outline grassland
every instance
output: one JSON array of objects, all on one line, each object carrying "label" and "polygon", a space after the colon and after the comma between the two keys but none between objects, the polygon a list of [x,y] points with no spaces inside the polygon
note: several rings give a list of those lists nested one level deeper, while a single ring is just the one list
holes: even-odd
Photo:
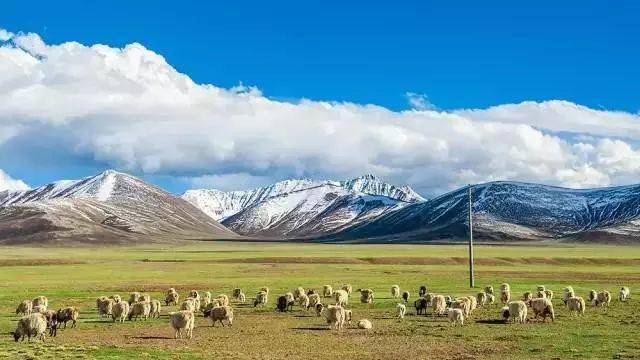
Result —
[{"label": "grassland", "polygon": [[[424,283],[433,292],[459,296],[475,294],[479,289],[468,289],[465,246],[276,244],[225,242],[201,242],[184,246],[120,248],[45,248],[1,247],[0,255],[0,358],[48,358],[103,359],[136,358],[146,359],[257,358],[372,358],[388,359],[421,358],[473,359],[478,358],[524,359],[537,358],[640,358],[640,301],[634,298],[626,303],[613,302],[609,309],[588,306],[585,318],[575,318],[569,315],[559,299],[553,300],[558,316],[554,323],[504,324],[498,321],[499,304],[478,309],[463,328],[451,328],[445,319],[417,316],[411,306],[410,315],[402,323],[394,317],[395,300],[390,298],[389,286],[397,283],[415,297],[418,287]],[[476,246],[477,286],[510,282],[514,297],[543,284],[559,293],[564,286],[573,285],[579,295],[585,296],[590,289],[608,289],[615,295],[622,284],[640,290],[640,247],[576,246]],[[242,287],[250,298],[258,288],[267,285],[273,290],[266,308],[235,304],[236,320],[232,328],[209,327],[207,319],[198,317],[193,340],[174,340],[165,314],[173,308],[164,308],[161,319],[115,324],[97,317],[94,309],[96,296],[144,290],[159,299],[168,287],[176,287],[183,295],[192,288],[230,294],[233,287]],[[274,311],[275,296],[298,286],[320,289],[323,284],[337,285],[349,282],[355,287],[370,287],[376,292],[376,302],[370,306],[351,301],[355,319],[368,318],[374,323],[374,330],[367,332],[352,327],[340,333],[330,331],[320,318],[296,308],[293,313],[280,314]],[[15,328],[15,304],[42,294],[47,295],[53,308],[71,305],[81,307],[81,318],[78,328],[61,331],[46,343],[14,343],[8,332]]]}]

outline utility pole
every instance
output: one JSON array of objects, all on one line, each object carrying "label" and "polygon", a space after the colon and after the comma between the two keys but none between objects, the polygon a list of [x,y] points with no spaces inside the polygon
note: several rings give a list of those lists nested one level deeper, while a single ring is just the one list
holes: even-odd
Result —
[{"label": "utility pole", "polygon": [[474,262],[473,239],[473,220],[472,197],[472,187],[470,184],[468,187],[469,215],[468,213],[469,219],[469,241],[468,245],[469,255],[469,278],[470,288],[474,288],[475,283],[474,274]]}]

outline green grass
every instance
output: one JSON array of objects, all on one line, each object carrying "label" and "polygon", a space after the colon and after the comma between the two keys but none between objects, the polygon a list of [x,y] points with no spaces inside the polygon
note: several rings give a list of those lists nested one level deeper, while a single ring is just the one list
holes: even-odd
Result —
[{"label": "green grass", "polygon": [[[480,289],[468,289],[465,246],[280,244],[269,243],[201,242],[185,246],[118,248],[45,248],[1,247],[0,257],[0,358],[89,358],[108,359],[131,358],[167,359],[232,358],[275,358],[343,355],[352,358],[557,358],[640,358],[640,302],[633,298],[625,304],[614,300],[608,309],[588,307],[585,318],[570,317],[558,297],[564,285],[572,285],[582,297],[591,289],[608,289],[615,297],[622,284],[640,290],[640,248],[599,246],[476,246],[476,285],[510,283],[514,298],[542,283],[555,291],[556,322],[545,324],[534,322],[523,325],[497,323],[499,304],[476,310],[463,328],[451,328],[446,319],[409,315],[403,323],[394,318],[396,300],[390,299],[389,288],[394,283],[411,292],[414,300],[419,286],[425,284],[433,292],[458,296],[475,294]],[[162,319],[116,324],[98,319],[94,309],[96,296],[118,293],[125,296],[132,291],[144,291],[159,299],[168,287],[176,287],[183,297],[192,288],[230,294],[233,287],[241,287],[250,299],[261,285],[272,289],[268,308],[235,305],[236,319],[233,328],[210,328],[206,319],[199,317],[193,340],[173,340],[166,314],[174,308],[164,308]],[[368,318],[374,323],[374,330],[366,332],[351,327],[341,333],[329,331],[321,319],[296,308],[293,313],[281,314],[273,311],[276,295],[300,286],[319,289],[325,284],[337,286],[344,282],[376,291],[376,302],[371,305],[360,304],[355,296],[350,303],[355,319]],[[41,294],[48,296],[53,309],[72,304],[81,308],[79,328],[60,331],[58,337],[41,344],[14,343],[8,334],[15,326],[14,309],[18,302]]]}]

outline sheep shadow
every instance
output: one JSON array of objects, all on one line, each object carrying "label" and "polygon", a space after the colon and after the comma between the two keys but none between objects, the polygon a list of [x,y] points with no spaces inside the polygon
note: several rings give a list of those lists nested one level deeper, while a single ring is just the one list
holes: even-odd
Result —
[{"label": "sheep shadow", "polygon": [[93,319],[89,320],[84,320],[83,323],[114,323],[113,320],[109,319]]},{"label": "sheep shadow", "polygon": [[475,320],[475,323],[486,324],[495,325],[499,325],[497,324],[503,325],[505,324],[504,320],[498,319],[485,319],[483,320]]},{"label": "sheep shadow", "polygon": [[291,330],[301,330],[318,331],[327,331],[331,330],[327,327],[293,327],[295,328],[291,328]]},{"label": "sheep shadow", "polygon": [[164,340],[168,339],[169,340],[173,339],[173,337],[163,336],[134,336],[136,337],[131,337],[132,339],[149,340],[155,340],[160,339]]}]

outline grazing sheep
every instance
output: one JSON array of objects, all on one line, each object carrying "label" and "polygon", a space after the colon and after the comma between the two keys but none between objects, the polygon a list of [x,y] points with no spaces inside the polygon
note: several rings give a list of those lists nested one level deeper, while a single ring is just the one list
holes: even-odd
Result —
[{"label": "grazing sheep", "polygon": [[16,309],[15,313],[19,315],[30,315],[32,312],[33,306],[32,301],[28,300],[23,300],[18,306]]},{"label": "grazing sheep", "polygon": [[459,325],[463,326],[464,324],[464,319],[465,317],[462,310],[458,308],[449,308],[447,313],[449,321],[453,326]]},{"label": "grazing sheep", "polygon": [[257,293],[254,303],[254,307],[256,307],[259,305],[264,305],[267,303],[268,299],[268,293],[264,291],[261,291]]},{"label": "grazing sheep", "polygon": [[309,303],[308,306],[309,308],[314,307],[314,309],[316,304],[321,302],[321,298],[319,294],[313,294],[308,296]]},{"label": "grazing sheep", "polygon": [[538,285],[536,289],[537,291],[544,292],[546,291],[546,287],[543,285]]},{"label": "grazing sheep", "polygon": [[240,303],[245,303],[246,299],[246,297],[244,293],[242,292],[238,295],[237,300]]},{"label": "grazing sheep", "polygon": [[278,297],[276,304],[277,309],[281,312],[285,312],[288,310],[289,306],[289,302],[287,296],[283,295],[282,295]]},{"label": "grazing sheep", "polygon": [[426,314],[426,310],[428,302],[427,301],[424,297],[422,297],[414,301],[414,306],[416,310],[416,315]]},{"label": "grazing sheep", "polygon": [[469,299],[470,303],[470,313],[474,311],[478,306],[478,305],[476,297],[472,296],[468,296],[467,298]]},{"label": "grazing sheep", "polygon": [[40,306],[44,306],[46,309],[48,306],[48,298],[45,296],[38,296],[32,300],[32,305],[33,307]]},{"label": "grazing sheep", "polygon": [[433,293],[426,293],[424,297],[427,302],[427,305],[430,306],[432,305],[433,296],[434,298],[435,294]]},{"label": "grazing sheep", "polygon": [[232,296],[235,300],[239,300],[240,294],[243,293],[241,289],[242,288],[234,288],[232,292]]},{"label": "grazing sheep", "polygon": [[345,292],[350,296],[353,290],[351,284],[343,284],[341,287],[342,290],[347,291]]},{"label": "grazing sheep", "polygon": [[151,296],[148,294],[144,294],[142,295],[141,296],[140,301],[145,302],[151,302]]},{"label": "grazing sheep", "polygon": [[120,301],[122,302],[115,303],[112,310],[112,314],[111,314],[113,322],[124,322],[128,315],[130,310],[130,307],[128,302],[124,302]]},{"label": "grazing sheep", "polygon": [[494,291],[493,286],[489,285],[487,286],[485,286],[484,291],[485,293],[490,294],[494,294]]},{"label": "grazing sheep", "polygon": [[[204,317],[209,317],[213,308],[217,307],[222,306],[218,301],[214,299],[212,302],[201,308],[202,314],[203,312]],[[196,315],[195,312],[194,315]]]},{"label": "grazing sheep", "polygon": [[228,306],[230,303],[228,296],[225,294],[221,294],[216,297],[216,299],[219,301],[222,306]]},{"label": "grazing sheep", "polygon": [[400,287],[397,285],[392,285],[391,288],[391,295],[393,299],[398,298],[400,295]]},{"label": "grazing sheep", "polygon": [[352,310],[349,310],[345,309],[344,314],[345,317],[343,321],[345,322],[343,323],[348,323],[350,326],[352,322]]},{"label": "grazing sheep", "polygon": [[533,296],[531,292],[528,291],[523,294],[522,301],[523,301],[529,306],[533,298]]},{"label": "grazing sheep", "polygon": [[470,302],[468,298],[459,298],[455,301],[451,303],[451,307],[455,309],[461,309],[463,312],[465,317],[468,317],[470,312]]},{"label": "grazing sheep", "polygon": [[315,289],[308,289],[306,293],[307,296],[310,296],[318,293],[316,291]]},{"label": "grazing sheep", "polygon": [[432,313],[434,317],[444,315],[446,312],[446,301],[444,296],[440,295],[434,295],[432,299]]},{"label": "grazing sheep", "polygon": [[609,305],[611,301],[611,296],[610,292],[605,290],[606,291],[599,292],[596,297],[595,302],[595,306],[601,306],[599,305],[609,306]]},{"label": "grazing sheep", "polygon": [[410,293],[408,291],[404,291],[402,294],[402,298],[404,303],[407,304],[409,300],[410,296]]},{"label": "grazing sheep", "polygon": [[259,289],[259,292],[265,292],[268,296],[269,292],[269,288],[267,287],[263,287]]},{"label": "grazing sheep", "polygon": [[305,294],[305,292],[304,288],[300,287],[297,287],[293,292],[294,299],[298,299],[301,296]]},{"label": "grazing sheep", "polygon": [[161,302],[158,300],[152,300],[150,303],[150,317],[153,318],[160,318],[161,308]]},{"label": "grazing sheep", "polygon": [[369,289],[358,289],[361,295],[360,299],[361,303],[372,303],[374,299],[374,295],[373,290]]},{"label": "grazing sheep", "polygon": [[57,330],[59,322],[58,321],[57,316],[57,312],[53,310],[48,310],[44,315],[47,321],[47,328],[49,328],[49,336],[52,337],[56,337],[57,335]]},{"label": "grazing sheep", "polygon": [[315,306],[316,316],[321,316],[324,306],[322,303],[317,303]]},{"label": "grazing sheep", "polygon": [[332,297],[333,293],[333,289],[331,285],[324,285],[323,288],[323,297]]},{"label": "grazing sheep", "polygon": [[212,321],[212,326],[216,327],[215,324],[218,320],[224,328],[223,320],[227,320],[227,325],[232,326],[234,315],[233,310],[230,306],[227,305],[215,307],[211,310],[210,317]]},{"label": "grazing sheep", "polygon": [[114,303],[120,303],[122,300],[121,296],[117,294],[113,294],[115,295],[111,295],[109,298],[113,300]]},{"label": "grazing sheep", "polygon": [[554,296],[554,292],[550,289],[546,289],[544,292],[545,294],[547,299],[551,301],[552,300]]},{"label": "grazing sheep", "polygon": [[596,299],[597,295],[597,291],[595,290],[590,290],[588,300],[590,302],[594,302]]},{"label": "grazing sheep", "polygon": [[568,286],[563,289],[563,295],[562,299],[565,305],[567,304],[569,298],[574,297],[575,297],[575,293],[573,288],[570,286]]},{"label": "grazing sheep", "polygon": [[630,288],[625,286],[621,288],[619,292],[619,301],[625,301],[630,298]]},{"label": "grazing sheep", "polygon": [[139,301],[141,296],[139,292],[134,292],[132,293],[131,293],[128,301],[130,305]]},{"label": "grazing sheep", "polygon": [[197,298],[193,298],[194,306],[194,314],[200,311],[201,309],[201,298],[199,297]]},{"label": "grazing sheep", "polygon": [[173,312],[169,314],[170,320],[171,325],[174,330],[174,339],[182,338],[183,329],[187,338],[191,340],[195,321],[195,316],[193,312],[188,310],[181,310],[183,311]]},{"label": "grazing sheep", "polygon": [[486,296],[487,294],[487,302],[485,303],[490,304],[494,304],[495,302],[495,296],[492,294],[487,293]]},{"label": "grazing sheep", "polygon": [[336,306],[344,306],[348,305],[348,292],[345,290],[340,289],[342,290],[337,290],[334,292],[334,296],[336,301]]},{"label": "grazing sheep", "polygon": [[47,322],[45,316],[39,313],[34,313],[23,317],[18,321],[17,326],[15,331],[10,333],[13,335],[15,341],[17,342],[21,339],[23,342],[25,335],[28,339],[29,342],[32,337],[45,341],[45,335],[47,326]]},{"label": "grazing sheep", "polygon": [[151,309],[151,304],[148,302],[143,301],[139,301],[139,302],[133,304],[130,309],[128,317],[128,320],[132,321],[133,317],[137,321],[140,316],[142,316],[144,320],[147,320],[149,317]]},{"label": "grazing sheep", "polygon": [[294,303],[295,305],[295,296],[290,292],[286,293],[285,293],[284,297],[285,296],[287,300],[287,305],[290,309],[291,311],[293,308]]},{"label": "grazing sheep", "polygon": [[67,307],[58,310],[56,314],[57,320],[58,322],[63,324],[66,330],[67,322],[71,321],[72,323],[71,329],[77,327],[77,319],[79,315],[79,310],[74,307]]},{"label": "grazing sheep", "polygon": [[102,317],[107,316],[111,316],[112,310],[114,304],[113,300],[105,296],[101,296],[96,299],[96,306],[98,314],[98,316]]},{"label": "grazing sheep", "polygon": [[444,296],[445,300],[447,306],[450,306],[453,301],[453,297],[448,295]]},{"label": "grazing sheep", "polygon": [[397,311],[397,315],[400,320],[403,320],[406,312],[406,307],[404,304],[400,303],[399,302],[396,306]]},{"label": "grazing sheep", "polygon": [[46,306],[42,305],[37,305],[33,307],[32,312],[33,313],[38,313],[45,314],[48,310]]},{"label": "grazing sheep", "polygon": [[509,315],[509,319],[514,322],[521,323],[525,323],[527,318],[527,305],[522,301],[513,301],[508,303]]},{"label": "grazing sheep", "polygon": [[323,308],[324,316],[331,329],[341,330],[344,326],[344,321],[346,317],[344,308],[340,306],[330,306],[324,310]]},{"label": "grazing sheep", "polygon": [[180,308],[182,310],[187,310],[193,312],[195,312],[196,311],[195,300],[194,298],[189,298],[191,297],[187,298],[181,303]]},{"label": "grazing sheep", "polygon": [[504,322],[508,322],[508,321],[510,317],[509,311],[509,307],[507,306],[503,306],[500,311],[501,317],[504,321]]},{"label": "grazing sheep", "polygon": [[510,290],[501,290],[500,297],[501,303],[504,304],[508,303],[510,301],[511,297]]},{"label": "grazing sheep", "polygon": [[418,295],[420,296],[418,297],[424,297],[427,292],[427,287],[425,285],[421,285],[423,286],[420,286]]},{"label": "grazing sheep", "polygon": [[538,298],[532,300],[531,305],[533,312],[533,319],[537,318],[541,316],[543,318],[543,322],[546,321],[546,317],[550,317],[553,322],[555,320],[554,309],[551,300],[547,298]]},{"label": "grazing sheep", "polygon": [[180,298],[179,294],[176,292],[168,292],[165,298],[165,303],[167,306],[172,305],[176,305],[177,307]]},{"label": "grazing sheep", "polygon": [[481,307],[487,304],[487,294],[484,292],[479,292],[476,296],[476,301],[478,305],[479,306]]},{"label": "grazing sheep", "polygon": [[200,300],[201,299],[198,291],[196,290],[191,290],[189,293],[189,297]]},{"label": "grazing sheep", "polygon": [[201,307],[204,306],[208,305],[212,301],[212,297],[211,292],[207,291],[203,293],[203,294],[201,302]]},{"label": "grazing sheep", "polygon": [[358,322],[357,326],[359,329],[363,329],[367,330],[372,329],[372,322],[367,319],[362,319]]},{"label": "grazing sheep", "polygon": [[545,298],[547,297],[545,292],[543,291],[537,291],[536,294],[536,298]]},{"label": "grazing sheep", "polygon": [[566,305],[567,305],[569,311],[573,313],[574,312],[578,315],[584,315],[585,309],[585,301],[582,297],[576,296],[567,299]]}]

